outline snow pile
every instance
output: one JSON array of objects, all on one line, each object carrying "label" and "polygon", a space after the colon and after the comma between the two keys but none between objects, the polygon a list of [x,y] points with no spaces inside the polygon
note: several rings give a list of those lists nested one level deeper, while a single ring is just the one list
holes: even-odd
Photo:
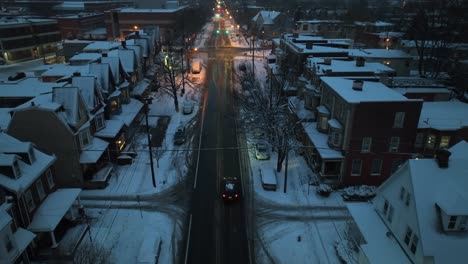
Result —
[{"label": "snow pile", "polygon": [[340,240],[335,242],[335,248],[338,256],[342,262],[348,264],[352,264],[357,263],[356,259],[354,257],[354,248],[349,240]]},{"label": "snow pile", "polygon": [[329,196],[330,194],[333,190],[331,186],[327,184],[320,184],[318,187],[317,185],[316,192],[319,194],[323,196]]},{"label": "snow pile", "polygon": [[374,186],[360,185],[358,186],[354,186],[348,187],[344,189],[343,198],[346,200],[366,200],[372,198],[376,195],[376,187]]}]

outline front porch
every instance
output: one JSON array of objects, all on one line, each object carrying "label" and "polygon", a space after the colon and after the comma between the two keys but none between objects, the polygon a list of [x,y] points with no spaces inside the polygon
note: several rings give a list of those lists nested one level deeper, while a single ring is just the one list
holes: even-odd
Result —
[{"label": "front porch", "polygon": [[340,152],[328,146],[328,135],[317,131],[317,122],[303,122],[304,133],[302,140],[306,150],[306,160],[313,170],[319,177],[321,182],[331,185],[340,185],[342,165],[344,157]]},{"label": "front porch", "polygon": [[[36,234],[35,244],[37,248],[37,253],[34,259],[41,260],[58,260],[67,261],[71,260],[76,249],[80,243],[88,229],[88,225],[82,223],[78,208],[82,209],[79,205],[79,195],[82,189],[72,188],[61,189],[49,194],[36,211],[32,220],[27,229]],[[79,206],[75,208],[73,206],[75,203]]]}]

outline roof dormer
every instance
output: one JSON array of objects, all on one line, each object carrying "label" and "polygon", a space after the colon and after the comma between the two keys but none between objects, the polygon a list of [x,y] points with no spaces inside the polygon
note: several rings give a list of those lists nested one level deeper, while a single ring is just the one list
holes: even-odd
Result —
[{"label": "roof dormer", "polygon": [[451,192],[446,192],[445,195],[439,194],[436,201],[436,205],[440,210],[440,217],[442,225],[443,230],[447,232],[462,231],[466,231],[468,223],[468,201],[467,197],[458,191],[454,188]]},{"label": "roof dormer", "polygon": [[17,156],[13,154],[5,154],[1,153],[0,156],[0,173],[12,179],[17,179],[21,177],[21,170],[18,161],[18,156]]}]

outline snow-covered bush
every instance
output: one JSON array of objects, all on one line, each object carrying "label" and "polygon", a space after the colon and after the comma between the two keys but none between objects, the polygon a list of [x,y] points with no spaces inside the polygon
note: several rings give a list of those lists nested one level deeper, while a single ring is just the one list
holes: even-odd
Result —
[{"label": "snow-covered bush", "polygon": [[329,196],[332,191],[333,191],[332,187],[326,184],[320,184],[318,187],[317,185],[316,192],[319,194],[323,196]]},{"label": "snow-covered bush", "polygon": [[361,185],[359,186],[354,186],[348,187],[344,189],[343,198],[346,200],[367,200],[374,197],[377,194],[375,193],[376,187],[374,186]]}]

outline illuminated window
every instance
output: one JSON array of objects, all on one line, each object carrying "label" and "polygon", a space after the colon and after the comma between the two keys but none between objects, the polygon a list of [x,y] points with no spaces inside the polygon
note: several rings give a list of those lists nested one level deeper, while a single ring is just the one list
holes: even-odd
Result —
[{"label": "illuminated window", "polygon": [[432,134],[428,136],[426,142],[426,148],[429,149],[433,149],[435,146],[436,136]]},{"label": "illuminated window", "polygon": [[449,146],[450,136],[442,136],[441,139],[439,146],[439,148],[447,148]]}]

